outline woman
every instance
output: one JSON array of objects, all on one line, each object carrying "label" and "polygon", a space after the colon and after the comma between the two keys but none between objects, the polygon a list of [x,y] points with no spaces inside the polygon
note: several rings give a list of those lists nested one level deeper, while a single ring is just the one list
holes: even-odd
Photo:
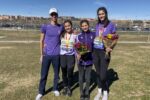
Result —
[{"label": "woman", "polygon": [[[87,46],[87,50],[83,53],[82,49],[80,52],[76,46],[77,56],[78,62],[79,78],[80,94],[80,100],[90,100],[89,87],[90,87],[91,71],[93,62],[92,61],[92,50],[94,37],[94,33],[92,32],[90,32],[89,27],[89,23],[87,20],[83,20],[80,22],[81,32],[77,37],[77,41],[76,42],[80,44],[84,44],[85,46],[86,48]],[[84,79],[85,79],[85,83],[86,83],[85,89],[83,88],[84,86],[83,87],[84,83]],[[82,51],[82,55],[81,53]]]},{"label": "woman", "polygon": [[64,25],[64,30],[61,35],[61,39],[60,54],[60,61],[62,72],[62,76],[64,87],[63,91],[63,95],[66,95],[71,96],[71,87],[73,75],[73,72],[75,64],[75,55],[74,46],[76,35],[73,34],[72,26],[72,22],[70,20],[66,20],[63,25]]},{"label": "woman", "polygon": [[[112,51],[117,42],[117,38],[114,40],[113,41],[110,45],[106,45],[108,44],[104,42],[104,37],[107,37],[108,34],[115,35],[116,33],[116,28],[115,24],[113,24],[110,20],[109,22],[107,11],[105,7],[100,7],[99,9],[98,7],[97,14],[98,18],[98,22],[96,26],[96,33],[94,41],[93,59],[93,62],[96,70],[98,82],[98,92],[94,99],[95,100],[99,100],[102,95],[102,100],[108,100],[108,94],[107,77],[107,70],[110,60],[110,54]],[[108,54],[109,58],[107,57],[106,59],[106,51]]]}]

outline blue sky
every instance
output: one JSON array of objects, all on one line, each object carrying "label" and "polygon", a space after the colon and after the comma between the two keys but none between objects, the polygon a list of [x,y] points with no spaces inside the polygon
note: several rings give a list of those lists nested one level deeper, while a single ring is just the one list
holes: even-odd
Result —
[{"label": "blue sky", "polygon": [[73,16],[81,18],[96,18],[96,11],[98,7],[105,6],[108,10],[110,20],[111,19],[149,19],[150,21],[150,0],[1,0],[0,7],[0,15],[14,15],[33,16],[39,16],[46,17],[50,16],[48,14],[49,8],[54,7],[56,7],[59,11],[59,15],[62,16]]}]

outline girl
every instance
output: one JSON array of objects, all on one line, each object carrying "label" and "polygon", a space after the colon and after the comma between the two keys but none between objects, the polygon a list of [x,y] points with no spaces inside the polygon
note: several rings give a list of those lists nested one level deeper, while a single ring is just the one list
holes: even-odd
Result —
[{"label": "girl", "polygon": [[63,91],[63,95],[66,95],[71,96],[71,85],[73,76],[73,72],[75,63],[75,55],[74,46],[76,35],[73,34],[72,26],[72,22],[70,20],[66,20],[64,23],[64,32],[62,32],[61,37],[60,55],[60,61],[62,72],[62,76],[64,87]]},{"label": "girl", "polygon": [[[80,26],[82,31],[77,37],[77,43],[81,43],[87,45],[88,47],[88,51],[90,51],[83,54],[79,54],[81,53],[78,51],[77,52],[78,66],[79,74],[79,78],[80,94],[80,100],[89,100],[90,98],[89,92],[90,80],[91,75],[92,63],[93,65],[92,60],[92,46],[94,38],[94,33],[92,32],[90,32],[89,27],[89,22],[87,20],[83,20],[80,22]],[[85,93],[84,90],[83,86],[84,82],[84,77],[85,79],[86,84],[85,89]]]},{"label": "girl", "polygon": [[[94,40],[94,44],[93,57],[93,63],[94,63],[97,75],[98,83],[97,82],[98,86],[98,92],[94,99],[95,100],[99,100],[99,99],[102,95],[103,94],[102,100],[108,100],[108,89],[106,81],[107,81],[106,76],[107,78],[107,69],[109,64],[110,58],[110,52],[112,52],[112,50],[116,44],[117,43],[117,39],[112,42],[110,46],[106,45],[104,45],[103,37],[105,37],[109,34],[115,34],[116,32],[116,26],[110,21],[109,21],[106,8],[104,7],[102,7],[97,10],[98,22],[96,26],[96,36]],[[109,55],[109,59],[104,58],[106,57],[106,53],[107,51]]]}]

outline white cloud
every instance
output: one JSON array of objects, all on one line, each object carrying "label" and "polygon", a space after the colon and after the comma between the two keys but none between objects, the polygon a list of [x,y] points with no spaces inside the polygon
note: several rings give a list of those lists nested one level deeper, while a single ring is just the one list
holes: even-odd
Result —
[{"label": "white cloud", "polygon": [[94,2],[94,4],[100,6],[107,7],[107,5],[101,1],[99,0],[98,0]]}]

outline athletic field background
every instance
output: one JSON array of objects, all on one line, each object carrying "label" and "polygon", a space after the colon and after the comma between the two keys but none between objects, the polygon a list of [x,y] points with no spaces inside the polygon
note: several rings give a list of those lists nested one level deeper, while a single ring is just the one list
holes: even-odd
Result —
[{"label": "athletic field background", "polygon": [[[38,85],[39,83],[41,66],[39,62],[40,55],[39,44],[40,31],[34,30],[0,30],[0,100],[34,100],[38,92]],[[116,47],[113,51],[110,65],[108,70],[109,92],[109,100],[150,100],[150,33],[146,32],[118,32],[120,38]],[[77,66],[75,68],[74,83],[72,87],[73,91],[72,97],[67,97],[62,95],[56,98],[51,91],[53,80],[53,68],[51,67],[49,72],[49,76],[48,76],[46,89],[48,90],[46,95],[43,98],[43,100],[79,100],[80,95],[77,77],[78,77]],[[95,80],[94,65],[93,68],[92,74],[91,91],[91,100],[93,99],[97,92],[96,79]],[[61,79],[61,70],[60,73],[60,89],[62,89]]]}]

